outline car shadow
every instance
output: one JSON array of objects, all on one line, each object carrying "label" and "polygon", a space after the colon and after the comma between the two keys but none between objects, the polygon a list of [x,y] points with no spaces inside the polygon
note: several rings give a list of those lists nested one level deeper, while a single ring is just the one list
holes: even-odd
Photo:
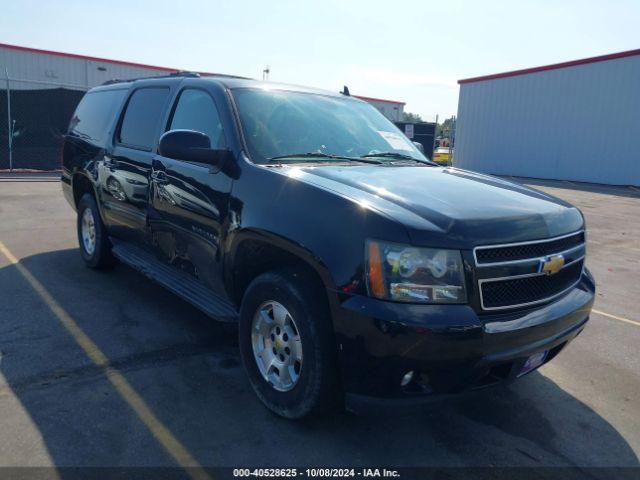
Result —
[{"label": "car shadow", "polygon": [[[76,249],[47,252],[26,258],[21,262],[36,277],[139,394],[156,416],[203,466],[437,466],[639,466],[637,455],[618,430],[588,405],[566,391],[543,373],[532,373],[512,386],[478,391],[454,397],[437,398],[422,407],[391,406],[366,415],[340,413],[295,422],[280,419],[260,405],[245,377],[238,354],[235,325],[218,323],[125,266],[119,265],[107,272],[85,269]],[[0,400],[8,426],[24,426],[24,430],[0,433],[0,442],[9,446],[0,452],[0,465],[34,465],[34,451],[41,449],[55,466],[175,466],[174,462],[107,379],[102,369],[94,365],[13,265],[0,269],[0,289],[6,296],[0,307],[0,381]]]}]

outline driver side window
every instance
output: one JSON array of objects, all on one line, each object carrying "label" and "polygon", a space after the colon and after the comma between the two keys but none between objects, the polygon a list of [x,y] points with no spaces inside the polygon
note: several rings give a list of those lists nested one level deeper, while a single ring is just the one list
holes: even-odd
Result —
[{"label": "driver side window", "polygon": [[169,130],[182,129],[194,130],[204,133],[210,137],[212,149],[226,149],[226,143],[222,126],[215,104],[211,96],[207,93],[201,90],[193,89],[186,89],[180,93],[170,125]]}]

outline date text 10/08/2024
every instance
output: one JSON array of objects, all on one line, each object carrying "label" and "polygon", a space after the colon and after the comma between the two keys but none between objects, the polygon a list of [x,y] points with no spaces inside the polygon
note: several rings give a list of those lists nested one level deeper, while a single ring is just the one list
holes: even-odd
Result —
[{"label": "date text 10/08/2024", "polygon": [[233,469],[233,477],[270,477],[281,478],[286,477],[293,478],[298,477],[321,478],[363,477],[364,478],[399,478],[401,474],[396,470],[391,469],[367,468],[358,469],[348,468],[309,468],[305,469],[287,468],[266,468],[262,469]]}]

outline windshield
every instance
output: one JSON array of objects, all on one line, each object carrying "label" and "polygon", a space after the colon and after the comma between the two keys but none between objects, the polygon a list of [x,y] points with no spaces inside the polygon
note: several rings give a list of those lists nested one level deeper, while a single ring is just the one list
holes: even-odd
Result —
[{"label": "windshield", "polygon": [[[233,92],[249,154],[254,162],[265,163],[276,157],[294,156],[300,154],[318,153],[340,157],[359,157],[380,153],[394,153],[424,162],[426,158],[397,128],[370,104],[347,97],[337,97],[312,93],[259,89],[234,89]],[[327,161],[327,157],[306,155],[303,161]],[[380,161],[394,161],[393,156],[381,157]]]}]

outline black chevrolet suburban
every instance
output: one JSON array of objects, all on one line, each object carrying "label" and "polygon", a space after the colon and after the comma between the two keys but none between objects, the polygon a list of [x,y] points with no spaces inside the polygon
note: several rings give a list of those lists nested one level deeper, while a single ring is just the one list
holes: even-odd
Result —
[{"label": "black chevrolet suburban", "polygon": [[238,323],[240,353],[251,385],[262,402],[277,414],[293,419],[346,404],[345,400],[383,399],[389,401],[463,391],[514,380],[548,362],[583,330],[590,314],[596,287],[585,265],[585,222],[578,208],[544,193],[494,177],[433,164],[391,123],[372,106],[349,95],[238,78],[206,77],[185,73],[156,78],[113,82],[91,89],[78,106],[65,137],[62,154],[64,194],[77,213],[77,231],[82,258],[90,268],[106,268],[120,260],[218,320]]}]

